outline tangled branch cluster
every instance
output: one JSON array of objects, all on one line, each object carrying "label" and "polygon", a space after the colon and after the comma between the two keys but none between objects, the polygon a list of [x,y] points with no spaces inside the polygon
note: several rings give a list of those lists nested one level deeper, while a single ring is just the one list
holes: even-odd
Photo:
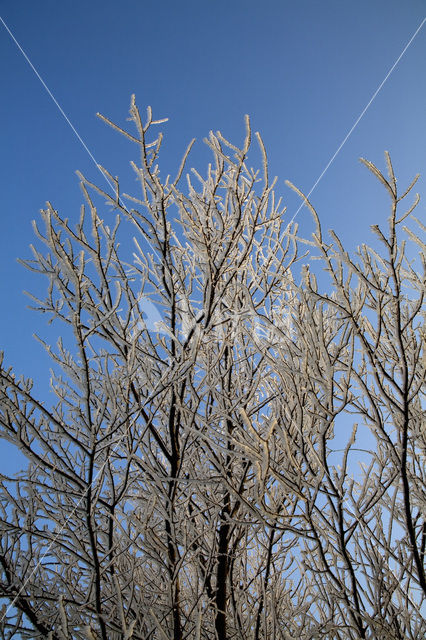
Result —
[{"label": "tangled branch cluster", "polygon": [[[152,141],[152,113],[144,123],[133,98],[130,115],[137,133],[132,134],[103,118],[139,147],[140,161],[132,164],[141,189],[138,198],[120,194],[118,180],[103,170],[115,190],[111,196],[81,176],[85,201],[78,224],[74,226],[49,204],[42,214],[43,229],[34,228],[42,245],[25,265],[48,278],[47,297],[34,300],[37,308],[63,324],[63,340],[48,349],[54,368],[51,383],[57,401],[50,406],[34,397],[31,379],[19,378],[3,363],[0,370],[0,434],[24,452],[29,466],[15,477],[0,476],[0,556],[1,638],[136,640],[291,640],[360,640],[417,640],[426,636],[426,496],[424,407],[421,394],[425,376],[424,330],[424,244],[406,223],[414,208],[399,212],[415,181],[400,196],[389,157],[387,178],[370,162],[364,162],[385,187],[391,200],[388,228],[372,227],[378,241],[375,248],[364,245],[351,258],[334,232],[326,242],[317,213],[307,200],[316,227],[311,240],[301,239],[296,223],[286,224],[285,209],[275,195],[261,138],[257,137],[264,163],[260,173],[247,166],[252,134],[248,120],[242,149],[212,132],[207,142],[214,157],[205,177],[194,171],[180,187],[189,148],[175,179],[161,179],[158,161],[162,135]],[[119,224],[127,218],[136,228],[135,253],[127,263],[119,253]],[[95,201],[101,195],[118,214],[112,227],[100,217]],[[300,265],[308,253],[317,255],[326,272]],[[153,329],[147,320],[148,305],[157,307],[163,321]]]}]

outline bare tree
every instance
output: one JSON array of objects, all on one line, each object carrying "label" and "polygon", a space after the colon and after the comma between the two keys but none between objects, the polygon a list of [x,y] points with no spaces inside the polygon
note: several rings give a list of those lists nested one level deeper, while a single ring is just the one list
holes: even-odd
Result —
[{"label": "bare tree", "polygon": [[[48,204],[35,231],[41,244],[24,264],[49,280],[45,299],[34,299],[36,308],[62,324],[62,336],[54,347],[44,344],[53,361],[51,388],[58,400],[50,405],[34,397],[31,380],[17,376],[3,362],[0,371],[0,434],[26,454],[29,466],[14,477],[1,476],[0,596],[2,604],[1,638],[202,640],[325,639],[418,639],[425,636],[426,450],[422,390],[425,374],[424,335],[424,246],[414,229],[402,225],[409,218],[424,232],[412,214],[418,200],[403,214],[399,209],[415,182],[400,197],[388,155],[388,179],[370,162],[363,161],[388,191],[392,204],[387,232],[374,225],[379,247],[362,246],[352,258],[334,233],[325,241],[317,213],[300,192],[315,221],[312,239],[301,238],[295,223],[287,224],[285,210],[269,179],[266,154],[260,135],[256,135],[262,159],[261,172],[248,167],[252,131],[247,117],[245,141],[240,149],[216,133],[207,140],[214,159],[204,176],[193,170],[184,189],[181,184],[190,144],[175,178],[161,179],[158,161],[162,136],[151,139],[156,124],[149,109],[144,123],[133,98],[130,113],[136,132],[130,133],[102,118],[138,146],[140,162],[131,164],[141,187],[138,197],[120,195],[119,181],[104,169],[112,195],[80,176],[85,202],[75,226]],[[118,241],[129,221],[136,229],[134,257],[122,256]],[[116,213],[115,223],[108,223],[98,214],[99,197]],[[162,321],[154,327],[147,317],[154,305]]]}]

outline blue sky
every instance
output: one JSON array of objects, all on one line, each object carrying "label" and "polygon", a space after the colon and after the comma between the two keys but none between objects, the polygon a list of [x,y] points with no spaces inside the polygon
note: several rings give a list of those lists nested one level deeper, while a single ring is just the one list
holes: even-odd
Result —
[{"label": "blue sky", "polygon": [[[0,0],[0,15],[20,43],[98,162],[115,174],[130,177],[128,164],[134,150],[94,116],[97,110],[125,126],[131,93],[135,93],[140,106],[152,105],[156,117],[170,117],[164,128],[165,138],[163,158],[166,173],[175,169],[190,138],[198,138],[190,163],[203,171],[208,157],[201,141],[212,128],[239,144],[244,135],[244,113],[251,116],[253,129],[261,132],[268,150],[271,174],[279,176],[277,188],[288,204],[289,218],[298,209],[298,201],[283,183],[288,178],[307,193],[425,16],[424,0],[359,0],[355,3],[342,0],[197,0],[124,0],[58,1]],[[22,290],[43,291],[46,284],[17,264],[17,257],[30,257],[29,245],[34,239],[31,222],[48,200],[68,218],[77,218],[81,199],[76,170],[101,183],[94,164],[2,25],[0,25],[0,64],[2,99],[0,103],[0,170],[2,188],[0,250],[1,347],[17,372],[35,377],[38,390],[47,390],[49,359],[32,335],[35,331],[54,342],[58,334],[48,328],[44,319],[26,309],[28,302]],[[402,188],[415,173],[424,171],[426,156],[426,28],[425,24],[311,196],[326,229],[334,227],[351,247],[368,239],[368,225],[386,220],[386,194],[357,160],[361,155],[384,167],[383,150],[390,150]],[[297,216],[303,229],[310,233],[310,221],[304,209]],[[417,189],[424,194],[423,178]],[[417,213],[424,216],[424,202]]]}]

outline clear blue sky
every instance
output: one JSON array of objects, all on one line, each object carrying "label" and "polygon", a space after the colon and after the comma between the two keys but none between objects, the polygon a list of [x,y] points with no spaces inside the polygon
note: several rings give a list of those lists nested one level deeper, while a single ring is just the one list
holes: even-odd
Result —
[{"label": "clear blue sky", "polygon": [[[18,0],[0,0],[0,13],[97,160],[115,174],[129,176],[128,163],[134,150],[94,116],[98,110],[124,126],[131,93],[135,93],[140,106],[152,105],[155,116],[171,118],[165,126],[164,164],[167,170],[175,168],[188,141],[195,136],[198,141],[191,162],[203,170],[206,158],[201,139],[213,128],[238,143],[243,139],[243,114],[250,114],[254,130],[261,131],[269,154],[271,173],[280,177],[277,189],[285,196],[291,217],[299,203],[283,183],[288,178],[307,193],[425,16],[424,0],[360,0],[353,2],[338,0],[155,0],[89,0]],[[30,257],[28,245],[33,241],[31,222],[48,199],[65,215],[75,219],[82,199],[75,174],[76,168],[98,182],[102,182],[92,162],[2,25],[0,25],[1,122],[0,170],[2,188],[0,250],[1,347],[16,371],[36,377],[37,388],[47,390],[49,359],[31,336],[34,331],[54,342],[55,338],[44,319],[27,310],[23,290],[42,291],[45,284],[16,263],[17,257]],[[357,160],[362,155],[383,167],[383,150],[390,150],[402,186],[417,172],[424,171],[426,156],[426,28],[425,24],[311,197],[326,228],[334,227],[351,246],[368,239],[368,225],[386,220],[386,195]],[[304,209],[297,218],[309,233],[308,217]],[[418,191],[425,193],[423,178]],[[424,216],[424,202],[417,213]]]}]

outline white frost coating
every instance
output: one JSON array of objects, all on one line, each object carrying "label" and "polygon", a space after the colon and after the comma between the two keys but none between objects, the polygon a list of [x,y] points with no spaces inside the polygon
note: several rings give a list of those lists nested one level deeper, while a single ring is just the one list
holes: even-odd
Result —
[{"label": "white frost coating", "polygon": [[[44,344],[53,361],[51,402],[38,402],[30,380],[16,376],[0,357],[0,435],[21,449],[30,462],[19,477],[0,479],[0,598],[9,600],[0,613],[4,638],[66,640],[209,640],[297,638],[301,640],[396,640],[426,637],[424,569],[426,491],[424,414],[422,396],[425,375],[423,298],[425,291],[420,265],[408,262],[401,236],[406,208],[402,211],[390,160],[387,178],[367,162],[392,199],[388,230],[373,227],[379,246],[362,245],[357,256],[349,256],[335,233],[325,240],[314,208],[314,240],[301,238],[273,191],[262,141],[257,137],[263,163],[260,171],[249,169],[250,122],[240,148],[211,132],[212,164],[181,187],[182,164],[175,179],[162,182],[159,167],[161,135],[151,136],[152,112],[144,122],[133,99],[130,114],[136,130],[126,136],[140,147],[140,166],[133,165],[141,191],[130,199],[133,209],[125,208],[116,178],[112,197],[82,178],[85,203],[77,229],[49,205],[41,217],[46,230],[35,229],[41,243],[26,266],[46,276],[47,294],[34,302],[43,313],[63,324],[63,337]],[[120,253],[120,216],[131,219],[137,253],[129,260]],[[114,225],[109,211],[97,214],[98,194],[120,213]],[[319,260],[300,270],[299,259],[312,247]],[[423,245],[413,224],[408,235],[421,252]]]}]

